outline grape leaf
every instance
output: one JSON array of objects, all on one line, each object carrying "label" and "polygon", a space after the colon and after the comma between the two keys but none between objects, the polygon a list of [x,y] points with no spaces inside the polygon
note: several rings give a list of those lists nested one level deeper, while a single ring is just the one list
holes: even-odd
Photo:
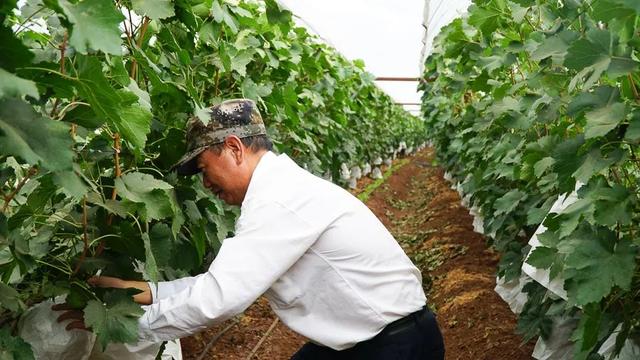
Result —
[{"label": "grape leaf", "polygon": [[175,14],[174,8],[171,0],[133,0],[132,2],[133,8],[135,12],[141,15],[145,15],[154,20],[159,19],[163,19],[174,16]]},{"label": "grape leaf", "polygon": [[90,300],[84,310],[85,324],[97,335],[97,339],[101,345],[103,350],[106,348],[107,344],[112,342],[119,343],[135,343],[138,339],[138,319],[145,311],[129,297],[129,301],[121,300],[111,304],[106,305],[96,300]]},{"label": "grape leaf", "polygon": [[21,67],[30,63],[34,55],[20,40],[15,37],[11,29],[2,25],[4,23],[0,21],[0,51],[3,55],[0,58],[0,68],[4,68],[8,71],[14,71],[17,67]]},{"label": "grape leaf", "polygon": [[584,305],[599,301],[609,293],[614,286],[629,290],[635,267],[635,257],[636,249],[629,240],[625,238],[617,240],[614,233],[605,229],[596,229],[588,231],[581,231],[576,234],[579,245],[575,247],[573,252],[569,253],[566,258],[565,265],[566,280],[565,285],[570,301],[578,305]]},{"label": "grape leaf", "polygon": [[21,300],[20,300],[18,292],[12,287],[0,281],[0,308],[4,308],[16,312],[25,308],[25,307]]},{"label": "grape leaf", "polygon": [[615,19],[623,20],[632,18],[640,14],[640,4],[634,0],[599,0],[593,3],[593,15],[594,19],[607,22]]},{"label": "grape leaf", "polygon": [[517,207],[519,203],[527,198],[527,194],[517,189],[513,189],[501,197],[502,198],[497,199],[494,205],[495,211],[494,215],[506,214],[510,213]]},{"label": "grape leaf", "polygon": [[591,88],[606,70],[610,76],[615,77],[626,74],[633,71],[637,68],[637,63],[628,57],[616,55],[614,51],[616,47],[617,39],[609,30],[594,29],[587,32],[586,38],[581,39],[573,43],[569,49],[565,59],[564,64],[567,68],[579,71],[569,87],[574,88],[578,80],[588,76],[584,84],[585,89]]},{"label": "grape leaf", "polygon": [[8,327],[0,328],[0,359],[5,360],[36,360],[32,349],[30,345],[19,337],[13,337],[10,332]]},{"label": "grape leaf", "polygon": [[633,141],[637,141],[640,137],[640,112],[637,111],[632,114],[631,119],[629,125],[625,134],[625,139]]},{"label": "grape leaf", "polygon": [[36,99],[39,99],[39,94],[36,86],[34,82],[27,80],[21,78],[0,68],[0,99],[11,97],[21,97],[24,95],[28,95]]},{"label": "grape leaf", "polygon": [[157,219],[162,219],[175,214],[174,213],[170,197],[167,191],[174,188],[164,181],[158,180],[152,176],[147,174],[136,172],[130,172],[115,180],[115,185],[119,195],[124,198],[126,202],[139,204],[139,212],[145,220]]},{"label": "grape leaf", "polygon": [[59,4],[69,22],[73,25],[69,42],[78,52],[86,54],[93,50],[100,50],[109,54],[120,55],[122,52],[121,32],[118,25],[126,18],[114,7],[112,0],[84,0],[74,4],[66,0],[59,0]]},{"label": "grape leaf", "polygon": [[547,269],[551,267],[555,263],[557,259],[557,249],[540,246],[534,249],[529,256],[526,261],[529,264],[537,268],[542,269]]},{"label": "grape leaf", "polygon": [[495,30],[500,24],[500,19],[504,16],[504,11],[495,3],[502,3],[499,1],[490,1],[484,6],[480,7],[476,5],[472,5],[469,9],[470,16],[468,22],[480,29],[483,33],[487,34]]},{"label": "grape leaf", "polygon": [[566,30],[565,31],[547,38],[541,43],[537,47],[531,54],[531,60],[538,61],[551,57],[554,65],[561,65],[564,61],[566,55],[570,45],[575,39],[577,35],[575,32]]},{"label": "grape leaf", "polygon": [[589,112],[585,114],[587,121],[585,128],[585,138],[587,139],[600,136],[603,136],[616,127],[619,123],[625,119],[627,111],[625,104],[617,102]]},{"label": "grape leaf", "polygon": [[71,170],[74,155],[72,149],[72,140],[69,133],[70,129],[68,125],[41,116],[34,111],[32,107],[20,100],[14,99],[0,100],[0,153],[18,156],[30,164],[38,164],[50,170]]},{"label": "grape leaf", "polygon": [[132,143],[135,149],[143,149],[149,132],[152,116],[150,112],[139,105],[140,96],[129,90],[114,91],[102,71],[102,67],[98,59],[92,56],[83,56],[78,59],[79,74],[78,83],[78,89],[87,99],[93,111],[117,130],[124,138]]},{"label": "grape leaf", "polygon": [[145,271],[147,275],[152,282],[157,283],[159,279],[159,275],[158,268],[152,247],[150,238],[148,233],[142,233],[142,239],[144,244],[145,252]]}]

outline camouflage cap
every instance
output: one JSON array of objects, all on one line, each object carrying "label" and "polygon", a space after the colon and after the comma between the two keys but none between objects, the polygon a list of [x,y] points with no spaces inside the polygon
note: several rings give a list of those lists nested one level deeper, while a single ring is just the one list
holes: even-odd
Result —
[{"label": "camouflage cap", "polygon": [[224,101],[221,104],[212,106],[208,111],[210,118],[209,122],[205,125],[197,116],[190,119],[187,125],[186,133],[187,151],[185,155],[172,167],[172,170],[177,169],[179,175],[192,175],[199,172],[196,162],[197,156],[210,146],[224,142],[225,138],[230,135],[235,135],[241,138],[258,135],[266,134],[266,130],[261,116],[254,101],[247,99],[233,99]]}]

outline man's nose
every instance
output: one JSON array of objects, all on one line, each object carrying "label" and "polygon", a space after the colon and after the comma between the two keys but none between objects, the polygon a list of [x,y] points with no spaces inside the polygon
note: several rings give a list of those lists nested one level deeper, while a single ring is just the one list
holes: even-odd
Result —
[{"label": "man's nose", "polygon": [[208,180],[206,176],[203,175],[203,184],[205,188],[209,188],[211,184],[209,180]]}]

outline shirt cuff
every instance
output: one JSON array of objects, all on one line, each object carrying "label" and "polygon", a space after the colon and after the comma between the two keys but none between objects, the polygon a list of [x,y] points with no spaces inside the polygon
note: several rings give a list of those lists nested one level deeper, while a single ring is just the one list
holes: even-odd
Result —
[{"label": "shirt cuff", "polygon": [[151,298],[151,303],[157,303],[158,301],[158,293],[157,284],[153,282],[147,282],[148,285],[150,289],[152,300]]}]

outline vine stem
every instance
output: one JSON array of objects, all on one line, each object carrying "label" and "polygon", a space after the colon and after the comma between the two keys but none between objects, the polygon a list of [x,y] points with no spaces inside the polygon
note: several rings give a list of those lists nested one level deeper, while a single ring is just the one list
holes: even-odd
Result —
[{"label": "vine stem", "polygon": [[258,350],[262,344],[267,338],[279,322],[279,318],[276,317],[268,329],[264,334],[257,344],[254,347],[251,352],[247,357],[246,360],[248,360],[252,359],[255,354]]},{"label": "vine stem", "polygon": [[[114,180],[121,176],[120,159],[121,143],[121,139],[119,133],[115,132],[113,136],[114,142],[114,176]],[[105,239],[102,239],[99,244],[96,250],[95,256],[99,256],[103,252],[105,245]],[[112,189],[111,200],[116,200],[117,194],[117,190],[115,186]],[[107,225],[110,226],[113,220],[113,214],[109,214],[107,220]]]},{"label": "vine stem", "polygon": [[[145,15],[140,31],[140,33],[137,40],[136,45],[139,48],[141,48],[142,44],[150,19],[146,16]],[[137,61],[134,56],[132,61],[132,65],[130,75],[131,78],[135,79],[137,75]]]},{"label": "vine stem", "polygon": [[[60,52],[60,72],[65,75],[65,55],[66,47],[68,39],[68,31],[65,31],[62,43],[61,43],[59,48]],[[53,107],[50,113],[50,117],[54,117],[56,113],[58,105],[59,105],[59,99],[57,96],[54,102]]]},{"label": "vine stem", "polygon": [[628,74],[628,76],[631,86],[634,96],[637,101],[640,101],[640,93],[639,93],[634,80],[631,74]]},{"label": "vine stem", "polygon": [[73,272],[72,272],[71,276],[77,274],[86,258],[87,253],[89,248],[88,233],[87,234],[88,222],[87,210],[86,199],[86,195],[83,199],[83,216],[82,220],[83,228],[83,239],[84,245],[83,250],[77,265]]},{"label": "vine stem", "polygon": [[239,323],[239,322],[238,318],[234,318],[233,322],[227,326],[212,338],[201,353],[197,359],[198,360],[203,360],[206,355],[212,346],[228,331],[237,324]]},{"label": "vine stem", "polygon": [[5,213],[10,203],[16,195],[26,183],[30,177],[34,175],[38,172],[36,168],[35,167],[31,167],[27,172],[27,174],[20,181],[12,192],[4,198],[5,202],[2,208],[2,213]]}]

